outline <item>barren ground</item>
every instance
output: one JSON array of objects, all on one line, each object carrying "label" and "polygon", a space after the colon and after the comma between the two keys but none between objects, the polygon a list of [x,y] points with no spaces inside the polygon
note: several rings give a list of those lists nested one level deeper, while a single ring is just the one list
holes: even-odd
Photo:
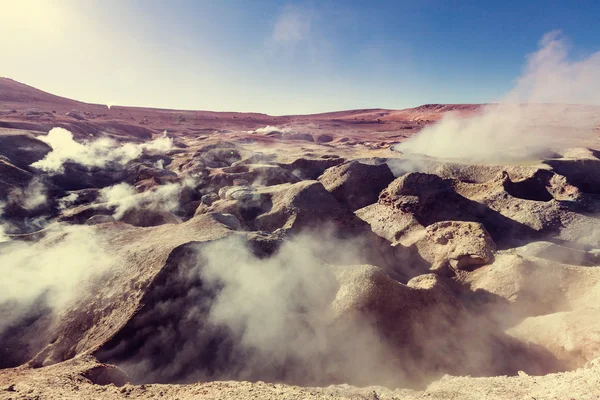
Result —
[{"label": "barren ground", "polygon": [[[2,77],[0,87],[0,270],[7,278],[0,299],[0,398],[168,398],[513,399],[600,399],[600,222],[600,159],[596,132],[573,148],[565,148],[517,162],[476,163],[403,154],[392,148],[451,112],[463,119],[483,112],[483,105],[427,105],[405,110],[358,110],[296,116],[149,109],[86,104],[48,94]],[[590,106],[583,111],[596,119],[600,111]]]}]

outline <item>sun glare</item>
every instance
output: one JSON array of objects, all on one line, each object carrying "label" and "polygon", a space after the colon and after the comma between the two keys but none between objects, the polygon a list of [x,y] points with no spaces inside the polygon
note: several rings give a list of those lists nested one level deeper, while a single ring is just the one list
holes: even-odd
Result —
[{"label": "sun glare", "polygon": [[68,15],[66,12],[67,1],[62,2],[50,0],[27,0],[23,1],[8,2],[3,7],[3,11],[0,15],[0,20],[1,26],[12,28],[16,26],[23,32],[36,33],[40,35],[46,35],[59,32],[60,27]]}]

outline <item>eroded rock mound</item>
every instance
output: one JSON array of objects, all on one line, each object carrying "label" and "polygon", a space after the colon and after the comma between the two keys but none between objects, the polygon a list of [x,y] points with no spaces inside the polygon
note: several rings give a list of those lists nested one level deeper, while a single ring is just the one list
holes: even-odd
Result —
[{"label": "eroded rock mound", "polygon": [[[12,338],[18,342],[25,353],[20,356],[33,358],[30,364],[37,367],[57,363],[95,350],[118,332],[131,318],[140,306],[140,301],[154,280],[161,274],[174,249],[187,243],[208,241],[226,236],[231,232],[229,228],[210,216],[196,218],[181,224],[170,224],[147,228],[140,228],[125,224],[102,224],[91,227],[96,230],[100,243],[110,249],[111,259],[115,261],[99,280],[90,282],[91,286],[61,315],[51,313],[39,315],[28,322],[24,332],[36,332],[34,341],[30,342],[27,335]],[[60,240],[60,236],[49,236],[46,241]],[[35,347],[26,347],[31,342]]]},{"label": "eroded rock mound", "polygon": [[424,237],[415,243],[421,256],[432,264],[432,269],[437,270],[450,267],[456,270],[471,270],[490,263],[494,260],[493,255],[496,245],[482,224],[473,222],[443,221],[427,226]]},{"label": "eroded rock mound", "polygon": [[20,134],[11,130],[5,131],[0,129],[0,154],[8,158],[11,163],[21,168],[26,169],[33,163],[42,159],[52,150],[50,146],[28,134]]},{"label": "eroded rock mound", "polygon": [[246,226],[254,230],[273,232],[279,229],[297,232],[303,229],[313,228],[328,223],[337,224],[350,234],[357,227],[365,228],[365,224],[350,213],[317,181],[303,181],[293,184],[287,184],[259,187],[241,186],[223,187],[219,192],[220,201],[211,203],[210,207],[204,207],[196,212],[202,213],[210,211],[226,212],[238,216],[240,220],[245,222]]},{"label": "eroded rock mound", "polygon": [[317,181],[302,181],[297,183],[263,187],[235,186],[222,188],[219,192],[220,200],[214,201],[209,205],[201,204],[196,211],[196,215],[216,212],[234,215],[238,219],[245,230],[267,232],[277,234],[292,235],[307,231],[328,231],[334,237],[347,239],[352,238],[356,239],[362,250],[360,257],[364,262],[369,262],[383,267],[396,278],[405,281],[426,268],[424,261],[410,250],[401,245],[393,246],[386,240],[374,234],[368,225],[340,203]]},{"label": "eroded rock mound", "polygon": [[[470,299],[471,306],[481,307],[483,313],[495,320],[501,325],[508,328],[507,332],[518,339],[535,344],[549,350],[567,368],[575,368],[586,364],[600,355],[600,348],[598,344],[598,324],[590,316],[598,312],[597,307],[600,290],[600,272],[593,268],[580,267],[536,257],[526,246],[515,251],[506,251],[499,254],[494,262],[475,271],[462,275],[461,280],[468,286],[471,293],[480,294],[487,293],[487,296],[481,296],[476,304]],[[555,254],[561,249],[553,249]],[[571,253],[565,250],[565,256]]]},{"label": "eroded rock mound", "polygon": [[555,172],[566,177],[569,183],[577,187],[582,191],[588,193],[599,193],[600,181],[598,177],[600,170],[600,160],[595,157],[591,157],[588,159],[566,159],[546,160],[545,163],[552,167]]},{"label": "eroded rock mound", "polygon": [[569,224],[579,216],[571,211],[562,201],[554,199],[547,201],[520,197],[537,197],[540,192],[533,196],[524,193],[525,188],[536,188],[531,182],[513,182],[505,171],[492,179],[482,183],[468,183],[452,179],[443,179],[434,174],[409,173],[395,180],[380,195],[378,203],[359,210],[356,214],[370,223],[375,232],[393,241],[398,241],[405,244],[411,244],[420,237],[424,228],[432,224],[446,220],[478,222],[482,224],[497,244],[502,247],[511,246],[518,242],[557,234],[564,225]]},{"label": "eroded rock mound", "polygon": [[356,161],[352,161],[341,165],[327,169],[318,179],[328,191],[341,203],[353,211],[374,203],[377,201],[380,192],[384,189],[395,179],[387,164],[373,165],[364,164]]},{"label": "eroded rock mound", "polygon": [[298,158],[290,162],[277,162],[278,165],[290,171],[300,178],[312,180],[317,179],[326,169],[340,164],[344,162],[344,159],[338,158],[324,158],[302,157],[303,158]]},{"label": "eroded rock mound", "polygon": [[[284,292],[303,294],[279,305],[258,302],[252,306],[270,313],[271,317],[265,321],[263,314],[247,314],[244,307],[234,313],[220,314],[223,294],[234,288],[246,297],[246,286],[222,269],[229,263],[227,258],[215,267],[212,252],[217,245],[230,249],[229,257],[252,266],[254,262],[237,247],[244,244],[228,239],[214,244],[182,247],[173,253],[162,272],[153,282],[140,302],[143,306],[118,334],[95,353],[101,360],[122,365],[135,382],[165,382],[214,379],[277,380],[298,384],[327,384],[350,381],[359,384],[418,385],[435,375],[446,373],[479,375],[515,374],[518,368],[533,373],[541,373],[556,367],[553,357],[539,349],[530,348],[498,332],[479,328],[475,340],[472,329],[477,323],[470,320],[465,310],[442,280],[434,275],[421,276],[404,285],[392,279],[380,268],[368,265],[330,267],[308,257],[304,262],[312,274],[309,287],[304,286],[305,278],[289,276]],[[273,348],[269,333],[277,335],[271,339],[285,340]],[[230,266],[233,274],[244,270],[241,266]],[[255,271],[257,283],[263,283],[260,272]],[[270,319],[286,323],[269,326]],[[152,334],[159,326],[163,337]],[[341,342],[338,337],[345,332],[350,334]],[[237,323],[243,323],[247,330],[238,330]],[[216,273],[218,285],[210,284]],[[253,288],[255,295],[261,293],[261,288]],[[178,345],[182,341],[187,345],[183,349]],[[255,297],[246,299],[252,304]]]}]

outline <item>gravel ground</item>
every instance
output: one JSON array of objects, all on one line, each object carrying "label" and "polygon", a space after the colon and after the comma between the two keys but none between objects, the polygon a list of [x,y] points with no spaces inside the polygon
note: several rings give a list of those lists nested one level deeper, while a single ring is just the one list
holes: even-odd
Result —
[{"label": "gravel ground", "polygon": [[512,377],[473,378],[469,377],[445,377],[432,383],[423,392],[403,389],[392,390],[380,387],[359,388],[346,385],[338,385],[318,388],[312,387],[301,387],[261,382],[213,382],[179,385],[134,385],[126,384],[122,386],[93,384],[86,376],[86,372],[101,365],[90,357],[75,360],[40,369],[17,368],[0,371],[0,399],[114,399],[157,398],[179,400],[202,398],[203,399],[363,399],[367,400],[388,399],[408,400],[415,399],[525,399],[529,400],[554,399],[568,399],[583,400],[600,399],[600,362],[594,362],[588,367],[569,372],[538,376],[521,375]]}]

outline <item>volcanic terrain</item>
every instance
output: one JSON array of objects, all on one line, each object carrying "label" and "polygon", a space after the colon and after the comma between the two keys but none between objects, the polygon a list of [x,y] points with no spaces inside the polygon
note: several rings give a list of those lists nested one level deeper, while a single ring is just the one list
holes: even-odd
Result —
[{"label": "volcanic terrain", "polygon": [[[576,131],[569,140],[551,141],[516,155],[498,146],[493,157],[432,157],[410,141],[450,117],[461,121],[485,117],[495,105],[427,105],[405,110],[367,109],[311,115],[272,116],[252,113],[171,110],[88,104],[52,95],[3,77],[0,87],[0,398],[23,399],[46,398],[284,398],[415,399],[600,398],[600,142],[600,107],[535,105],[539,131]],[[568,127],[552,116],[566,112],[587,124]]]}]

